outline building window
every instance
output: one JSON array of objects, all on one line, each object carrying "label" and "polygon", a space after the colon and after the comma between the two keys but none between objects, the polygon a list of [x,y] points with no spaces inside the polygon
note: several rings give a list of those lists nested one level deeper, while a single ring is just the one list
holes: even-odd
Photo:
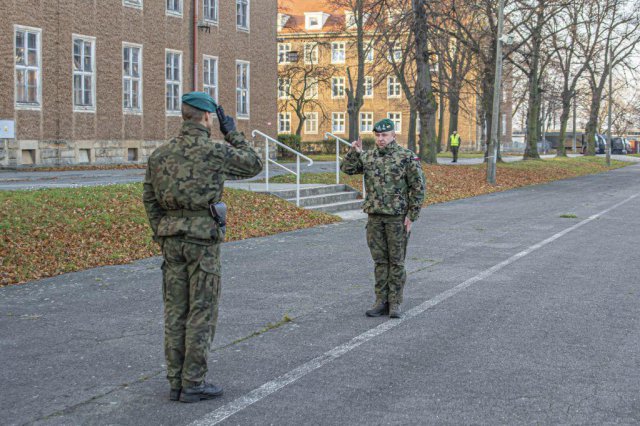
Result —
[{"label": "building window", "polygon": [[249,30],[249,15],[250,11],[249,0],[236,0],[236,8],[237,28],[243,30]]},{"label": "building window", "polygon": [[143,0],[123,0],[123,5],[140,9],[144,8],[143,7]]},{"label": "building window", "polygon": [[387,97],[390,98],[396,98],[400,97],[401,93],[401,86],[398,78],[394,76],[389,76],[387,81],[388,85]]},{"label": "building window", "polygon": [[203,64],[203,88],[204,92],[208,93],[217,103],[218,99],[218,58],[204,55]]},{"label": "building window", "polygon": [[95,85],[96,81],[95,74],[95,38],[75,35],[73,37],[73,94],[74,110],[79,111],[95,111]]},{"label": "building window", "polygon": [[507,132],[507,117],[506,113],[502,113],[501,122],[501,132],[502,136],[506,136]]},{"label": "building window", "polygon": [[318,95],[318,90],[319,82],[317,77],[308,77],[305,81],[306,87],[305,99],[317,99]]},{"label": "building window", "polygon": [[279,78],[278,81],[278,95],[279,99],[286,99],[290,97],[291,83],[291,79],[289,78]]},{"label": "building window", "polygon": [[318,132],[318,113],[316,112],[308,112],[310,113],[305,113],[305,134],[317,134]]},{"label": "building window", "polygon": [[280,114],[279,112],[278,125],[278,133],[290,133],[291,131],[291,113],[289,112],[281,112]]},{"label": "building window", "polygon": [[181,110],[182,82],[182,52],[176,51],[166,50],[165,76],[166,80],[166,111],[168,115],[176,115],[180,114]]},{"label": "building window", "polygon": [[373,130],[373,113],[371,112],[361,112],[360,115],[360,132],[363,133],[371,133]]},{"label": "building window", "polygon": [[218,20],[218,0],[203,0],[203,5],[204,17],[205,21],[211,22],[217,24]]},{"label": "building window", "polygon": [[393,62],[396,63],[401,62],[402,58],[402,44],[399,42],[395,42],[392,49],[389,53],[388,58],[389,62]]},{"label": "building window", "polygon": [[318,12],[305,12],[305,30],[321,30],[326,22],[330,16],[328,13]]},{"label": "building window", "polygon": [[15,103],[18,108],[35,109],[39,109],[41,105],[41,29],[21,27],[15,26]]},{"label": "building window", "polygon": [[250,112],[250,66],[249,62],[241,61],[236,61],[236,77],[237,111],[237,118],[249,118]]},{"label": "building window", "polygon": [[169,16],[170,15],[182,16],[182,0],[166,0],[166,12]]},{"label": "building window", "polygon": [[394,124],[394,126],[396,133],[401,133],[402,129],[402,113],[398,112],[390,112],[387,114],[387,118],[389,118]]},{"label": "building window", "polygon": [[374,59],[374,48],[372,43],[370,43],[367,47],[367,49],[365,53],[365,62],[368,63],[373,63]]},{"label": "building window", "polygon": [[318,64],[319,60],[319,47],[317,43],[304,43],[304,63],[308,65]]},{"label": "building window", "polygon": [[331,62],[334,63],[341,63],[339,64],[345,63],[345,43],[343,42],[332,42],[331,45],[332,58]]},{"label": "building window", "polygon": [[345,133],[345,125],[346,121],[345,114],[344,112],[333,112],[332,115],[332,133],[337,134],[341,134]]},{"label": "building window", "polygon": [[291,44],[289,43],[278,43],[278,64],[289,64],[289,53],[291,50]]},{"label": "building window", "polygon": [[364,97],[367,98],[373,98],[374,89],[373,78],[374,77],[369,76],[365,76],[364,85]]},{"label": "building window", "polygon": [[332,98],[343,98],[345,94],[345,78],[343,77],[333,77],[332,80]]},{"label": "building window", "polygon": [[142,112],[142,45],[123,44],[123,107],[125,112]]}]

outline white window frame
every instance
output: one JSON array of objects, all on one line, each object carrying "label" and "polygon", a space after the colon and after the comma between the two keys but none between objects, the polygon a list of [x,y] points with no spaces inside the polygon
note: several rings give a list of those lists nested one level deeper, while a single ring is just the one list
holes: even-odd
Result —
[{"label": "white window frame", "polygon": [[[305,134],[313,135],[318,134],[319,125],[318,118],[318,112],[309,112],[305,113],[306,120],[305,118],[304,126]],[[313,128],[309,127],[313,124]]]},{"label": "white window frame", "polygon": [[[345,97],[346,90],[345,89],[346,80],[345,77],[332,77],[331,88],[331,99],[341,99]],[[335,95],[334,87],[339,87],[337,86],[342,86],[341,94]],[[340,82],[340,84],[336,83]]]},{"label": "white window frame", "polygon": [[[240,31],[249,32],[250,30],[250,0],[236,0],[236,29]],[[240,10],[239,7],[242,4],[246,4],[246,25],[243,26],[238,24],[238,18],[239,16],[238,11]]]},{"label": "white window frame", "polygon": [[[42,106],[42,54],[41,35],[43,29],[18,25],[14,25],[13,43],[14,55],[14,84],[13,88],[14,92],[14,103],[15,109],[24,110],[41,110]],[[37,61],[37,66],[23,65],[18,65],[16,62],[15,48],[16,50],[16,37],[18,32],[31,33],[36,33]],[[19,102],[17,95],[17,77],[19,69],[24,69],[25,71],[34,70],[37,72],[37,76],[36,103],[24,102]],[[28,53],[26,50],[25,57],[28,58]],[[25,37],[25,43],[28,43],[27,39]],[[26,81],[27,76],[25,76],[25,83]]]},{"label": "white window frame", "polygon": [[[251,84],[250,69],[250,61],[236,60],[236,115],[238,120],[246,120],[250,118],[250,100]],[[246,87],[239,87],[238,84],[239,71],[238,66],[246,66],[247,71],[246,72],[247,77],[246,80]],[[238,102],[239,95],[241,95],[242,91],[246,91],[246,113],[242,112],[242,114],[239,109],[240,105]]]},{"label": "white window frame", "polygon": [[[322,30],[330,14],[322,12],[304,12],[305,20],[305,30]],[[311,19],[314,19],[318,22],[315,24],[311,24]]]},{"label": "white window frame", "polygon": [[[346,42],[331,42],[331,64],[344,64],[346,57]],[[341,51],[341,59],[339,56],[336,60],[336,54]]]},{"label": "white window frame", "polygon": [[[73,110],[75,112],[82,112],[95,113],[97,101],[96,90],[97,71],[96,68],[96,38],[91,36],[87,36],[76,34],[72,34],[71,52],[72,56],[72,93],[71,91]],[[91,42],[91,65],[92,70],[91,72],[81,71],[76,71],[73,63],[75,59],[74,48],[76,39],[85,42],[83,43]],[[77,75],[84,77],[89,75],[92,77],[91,86],[91,105],[76,105],[75,100],[75,87],[74,80]],[[84,78],[81,79],[84,83]]]},{"label": "white window frame", "polygon": [[130,7],[142,10],[143,8],[143,0],[123,0],[123,6]]},{"label": "white window frame", "polygon": [[[202,4],[203,8],[203,18],[204,22],[210,23],[218,26],[219,18],[219,0],[203,0]],[[209,7],[210,9],[212,5],[214,12],[214,17],[207,17],[205,12]]]},{"label": "white window frame", "polygon": [[[217,56],[203,55],[203,92],[211,94],[209,89],[213,89],[213,94],[212,96],[216,102],[218,102],[219,84],[219,59]],[[211,74],[211,68],[210,66],[213,61],[213,65],[214,63],[213,72],[214,82],[206,83],[206,78],[205,80],[206,72],[205,63],[209,63],[209,70]]]},{"label": "white window frame", "polygon": [[[181,99],[183,91],[183,52],[178,50],[165,49],[164,74],[165,72],[165,112],[167,116],[181,116]],[[167,57],[169,54],[174,55],[179,55],[179,76],[178,80],[173,79],[171,80],[167,79]],[[168,91],[167,90],[167,86],[170,84],[174,85],[178,81],[178,110],[168,109],[167,100]],[[173,58],[172,60],[172,68],[173,66]]]},{"label": "white window frame", "polygon": [[397,41],[396,41],[393,46],[392,50],[388,53],[387,58],[390,63],[398,63],[402,61],[402,56],[404,52],[403,51],[401,42]]},{"label": "white window frame", "polygon": [[[183,12],[184,4],[183,0],[165,0],[165,14],[168,16],[178,17],[182,17],[183,16]],[[169,1],[173,2],[177,1],[179,6],[179,11],[174,10],[169,8],[167,2]]]},{"label": "white window frame", "polygon": [[[289,112],[281,112],[279,113],[278,114],[278,134],[290,134],[291,132],[291,113]],[[288,129],[283,128],[288,126]],[[283,126],[284,123],[287,126]]]},{"label": "white window frame", "polygon": [[[373,117],[374,117],[373,112],[360,112],[359,117],[359,123],[360,133],[372,133],[374,124]],[[362,121],[365,119],[364,115],[367,115],[366,122],[365,126],[363,126],[364,122]]]},{"label": "white window frame", "polygon": [[319,63],[319,44],[316,42],[312,42],[310,43],[304,43],[304,48],[303,52],[304,56],[304,63],[307,65],[313,65]]},{"label": "white window frame", "polygon": [[278,54],[277,63],[280,65],[290,64],[289,57],[289,52],[291,52],[291,43],[278,43]]},{"label": "white window frame", "polygon": [[368,50],[365,54],[365,63],[372,63],[374,62],[375,50],[372,44],[372,43],[368,46]]},{"label": "white window frame", "polygon": [[402,112],[388,112],[387,114],[387,118],[391,120],[394,124],[395,132],[399,134],[402,132]]},{"label": "white window frame", "polygon": [[289,99],[291,96],[291,78],[289,77],[279,77],[278,80],[278,98],[281,99]]},{"label": "white window frame", "polygon": [[[392,99],[396,98],[400,98],[402,94],[402,90],[401,85],[397,76],[388,76],[387,81],[387,98]],[[397,93],[395,93],[397,88]]]},{"label": "white window frame", "polygon": [[[346,112],[332,112],[332,120],[331,125],[332,133],[337,134],[344,134],[346,131]],[[336,126],[337,122],[340,126],[337,130]]]},{"label": "white window frame", "polygon": [[318,98],[319,88],[319,81],[318,77],[307,77],[305,83],[307,90],[305,94],[305,98],[308,99],[316,99]]},{"label": "white window frame", "polygon": [[[374,97],[374,80],[372,76],[365,76],[364,85],[364,98],[371,99]],[[366,93],[369,91],[371,93]]]},{"label": "white window frame", "polygon": [[[143,45],[125,42],[122,43],[122,56],[123,64],[122,73],[123,95],[123,112],[127,114],[133,114],[140,115],[143,111]],[[138,65],[139,71],[139,77],[127,76],[125,75],[124,71],[125,49],[139,49],[139,61]],[[138,81],[138,93],[139,107],[126,107],[124,98],[125,84],[127,80],[132,82],[136,80]],[[132,90],[130,94],[134,94]]]}]

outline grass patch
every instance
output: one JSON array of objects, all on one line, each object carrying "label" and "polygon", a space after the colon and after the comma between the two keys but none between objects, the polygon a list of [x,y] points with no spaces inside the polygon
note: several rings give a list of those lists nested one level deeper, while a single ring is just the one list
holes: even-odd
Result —
[{"label": "grass patch", "polygon": [[573,214],[564,214],[560,215],[560,218],[577,218],[577,215]]},{"label": "grass patch", "polygon": [[[445,165],[422,165],[427,179],[427,195],[424,205],[438,203],[531,185],[538,184],[590,174],[598,173],[626,166],[631,164],[619,161],[612,161],[611,167],[607,167],[605,159],[598,157],[578,157],[574,158],[555,158],[543,160],[531,160],[508,163],[501,163],[497,165],[497,185],[493,186],[486,183],[486,164],[453,167]],[[301,183],[306,183],[335,184],[335,173],[308,174],[301,175]],[[341,173],[341,183],[345,183],[361,191],[362,187],[362,175],[350,176]],[[271,179],[275,183],[294,183],[295,176],[282,175]]]},{"label": "grass patch", "polygon": [[[98,266],[121,264],[160,254],[158,246],[153,242],[142,201],[142,183],[133,184],[29,191],[0,191],[0,285],[14,284]],[[285,201],[273,196],[232,189],[225,189],[223,199],[229,206],[227,241],[231,241],[274,234],[339,221],[337,217],[323,213],[300,209]]]}]

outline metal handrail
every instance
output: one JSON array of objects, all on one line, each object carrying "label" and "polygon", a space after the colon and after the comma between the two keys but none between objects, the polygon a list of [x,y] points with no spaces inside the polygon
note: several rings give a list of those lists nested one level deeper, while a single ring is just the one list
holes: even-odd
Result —
[{"label": "metal handrail", "polygon": [[[340,142],[352,148],[352,143],[349,143],[348,141],[341,138],[330,132],[326,132],[324,135],[324,139],[327,140],[330,138],[334,138],[336,141],[336,184],[340,184],[340,161],[341,157],[339,156],[339,152]],[[362,193],[364,199],[366,193],[364,177],[363,173],[362,184]]]},{"label": "metal handrail", "polygon": [[[265,159],[266,191],[269,192],[269,164],[272,163],[293,174],[296,176],[296,205],[300,206],[300,158],[304,159],[309,163],[308,166],[313,165],[313,160],[306,156],[275,139],[258,130],[252,130],[252,137],[255,138],[257,134],[265,139]],[[295,172],[274,160],[269,157],[269,141],[291,152],[296,155],[296,170]]]}]

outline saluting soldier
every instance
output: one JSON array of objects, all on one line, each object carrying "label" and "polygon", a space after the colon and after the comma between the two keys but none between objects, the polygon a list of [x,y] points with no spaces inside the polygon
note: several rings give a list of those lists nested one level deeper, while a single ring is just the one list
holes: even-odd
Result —
[{"label": "saluting soldier", "polygon": [[[161,245],[164,261],[162,265],[165,334],[164,339],[167,374],[170,385],[170,399],[190,403],[222,395],[222,387],[205,382],[208,355],[215,333],[221,284],[220,245],[224,238],[226,209],[221,200],[225,179],[254,177],[263,169],[262,160],[250,146],[242,133],[236,130],[233,118],[227,116],[208,94],[201,92],[192,92],[182,96],[182,116],[184,121],[179,135],[160,147],[150,156],[144,184],[143,199],[155,241]],[[214,142],[210,138],[215,113],[218,117],[220,129],[227,143]]]},{"label": "saluting soldier", "polygon": [[375,302],[372,308],[366,311],[367,316],[376,317],[388,314],[392,318],[402,318],[401,305],[403,301],[403,291],[406,280],[405,262],[407,243],[410,235],[412,223],[418,219],[425,194],[425,180],[419,159],[413,152],[397,145],[393,120],[385,119],[378,122],[374,127],[376,149],[363,151],[361,138],[355,141],[341,164],[341,170],[349,175],[364,174],[364,184],[366,192],[362,210],[369,215],[366,230],[367,241],[375,266]]}]

